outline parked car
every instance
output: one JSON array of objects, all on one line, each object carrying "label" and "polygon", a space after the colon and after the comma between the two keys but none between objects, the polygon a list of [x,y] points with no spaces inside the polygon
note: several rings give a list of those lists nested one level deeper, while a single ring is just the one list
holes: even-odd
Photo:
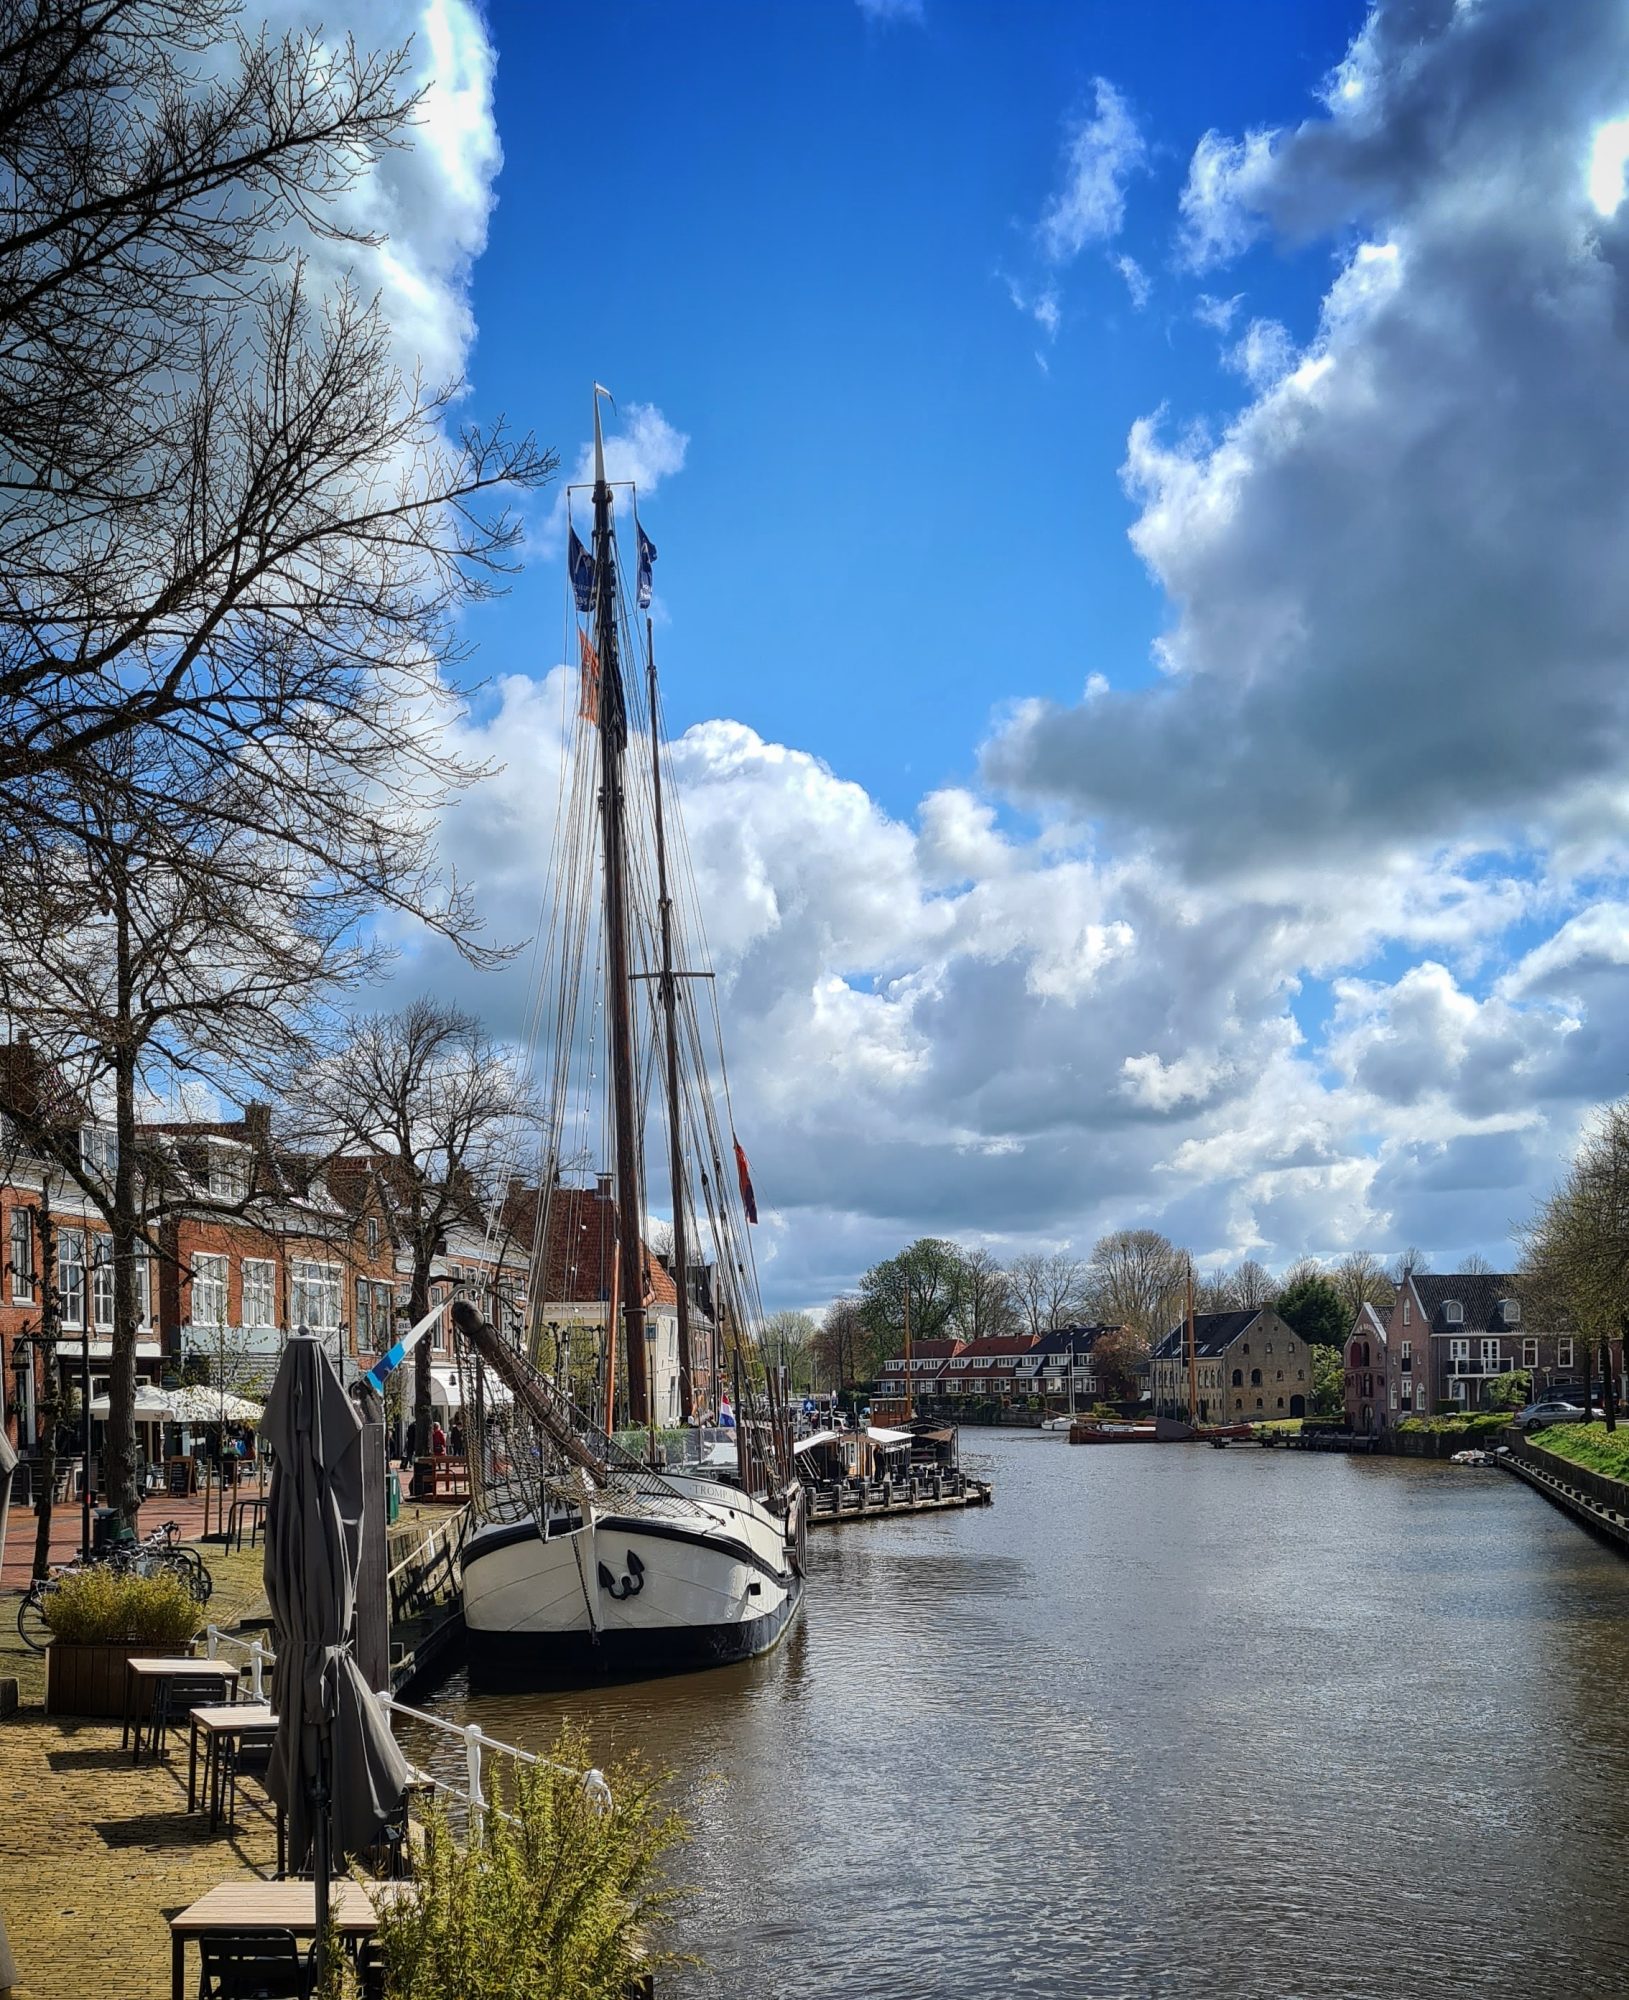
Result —
[{"label": "parked car", "polygon": [[1588,1421],[1591,1415],[1581,1404],[1553,1398],[1527,1405],[1516,1415],[1515,1422],[1518,1428],[1525,1433],[1535,1432],[1555,1424]]}]

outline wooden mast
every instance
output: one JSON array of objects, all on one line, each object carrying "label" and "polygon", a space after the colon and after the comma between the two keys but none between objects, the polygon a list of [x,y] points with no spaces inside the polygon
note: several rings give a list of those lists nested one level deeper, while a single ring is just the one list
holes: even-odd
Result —
[{"label": "wooden mast", "polygon": [[637,1116],[630,960],[631,954],[623,765],[627,736],[625,696],[617,650],[616,577],[611,528],[611,496],[605,473],[599,397],[607,392],[594,385],[594,612],[599,671],[600,808],[603,842],[606,966],[618,1247],[617,1270],[629,1391],[628,1422],[642,1428],[650,1421],[651,1401],[646,1366],[640,1136]]},{"label": "wooden mast", "polygon": [[652,619],[646,620],[650,732],[659,906],[661,965],[659,984],[664,1020],[667,1110],[674,1274],[677,1297],[677,1340],[681,1418],[688,1425],[694,1409],[687,1274],[688,1268],[676,1012],[677,987],[672,953],[672,903],[668,887],[661,781],[661,759]]},{"label": "wooden mast", "polygon": [[1193,1269],[1190,1255],[1187,1261],[1186,1314],[1189,1390],[1189,1421],[1197,1427],[1198,1415],[1196,1331]]}]

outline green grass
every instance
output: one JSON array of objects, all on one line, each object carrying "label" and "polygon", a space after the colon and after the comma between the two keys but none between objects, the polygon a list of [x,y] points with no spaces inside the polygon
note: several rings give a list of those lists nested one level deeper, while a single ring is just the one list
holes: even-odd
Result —
[{"label": "green grass", "polygon": [[1406,1418],[1395,1427],[1400,1433],[1461,1436],[1469,1440],[1484,1440],[1494,1437],[1509,1425],[1513,1413],[1509,1411],[1479,1411],[1465,1415]]},{"label": "green grass", "polygon": [[1302,1430],[1304,1419],[1273,1420],[1257,1423],[1253,1428],[1258,1435],[1263,1433],[1286,1436],[1299,1435]]},{"label": "green grass", "polygon": [[1622,1421],[1615,1432],[1608,1434],[1603,1423],[1598,1421],[1587,1424],[1568,1424],[1552,1426],[1529,1439],[1534,1446],[1607,1477],[1629,1480],[1629,1429]]}]

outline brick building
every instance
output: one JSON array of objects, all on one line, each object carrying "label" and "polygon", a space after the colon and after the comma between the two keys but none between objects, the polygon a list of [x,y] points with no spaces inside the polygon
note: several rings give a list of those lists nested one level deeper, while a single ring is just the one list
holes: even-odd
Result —
[{"label": "brick building", "polygon": [[[1569,1332],[1526,1322],[1518,1292],[1518,1278],[1512,1273],[1418,1274],[1403,1280],[1386,1321],[1386,1416],[1393,1425],[1405,1415],[1481,1406],[1493,1381],[1518,1370],[1530,1376],[1534,1397],[1581,1382],[1584,1364],[1583,1343]],[[1622,1340],[1611,1342],[1612,1365],[1621,1393],[1623,1382]]]},{"label": "brick building", "polygon": [[[1306,1416],[1312,1405],[1311,1355],[1307,1344],[1270,1308],[1194,1315],[1198,1420],[1209,1423],[1259,1422]],[[1155,1415],[1187,1416],[1190,1396],[1190,1364],[1186,1321],[1174,1326],[1153,1349],[1150,1366],[1150,1385]]]}]

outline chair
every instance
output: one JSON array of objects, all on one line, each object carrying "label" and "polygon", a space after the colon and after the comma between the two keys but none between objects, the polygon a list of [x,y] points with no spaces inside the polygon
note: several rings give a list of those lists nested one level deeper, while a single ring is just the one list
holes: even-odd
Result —
[{"label": "chair", "polygon": [[221,1746],[219,1783],[225,1792],[228,1832],[235,1833],[239,1781],[247,1776],[263,1781],[269,1769],[275,1730],[247,1730],[240,1737],[226,1737]]},{"label": "chair", "polygon": [[[186,1721],[193,1707],[217,1704],[222,1700],[223,1684],[220,1674],[204,1675],[171,1675],[159,1680],[154,1696],[150,1724],[150,1751],[154,1760],[165,1753],[168,1731]],[[226,1699],[235,1699],[235,1688]]]},{"label": "chair", "polygon": [[205,1934],[199,1939],[203,1969],[198,2000],[310,2000],[314,1982],[311,1961],[291,1932]]}]

